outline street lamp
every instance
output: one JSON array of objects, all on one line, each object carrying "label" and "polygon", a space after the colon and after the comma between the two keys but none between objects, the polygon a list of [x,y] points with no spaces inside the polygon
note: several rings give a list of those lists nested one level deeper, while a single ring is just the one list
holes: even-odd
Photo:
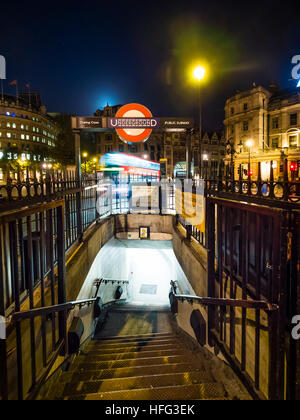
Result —
[{"label": "street lamp", "polygon": [[94,166],[95,174],[95,178],[97,178],[97,158],[93,158]]},{"label": "street lamp", "polygon": [[201,152],[202,144],[202,111],[201,98],[201,94],[200,90],[201,86],[200,84],[203,79],[204,79],[206,72],[205,68],[202,66],[198,66],[194,68],[193,72],[194,80],[195,78],[198,82],[198,96],[199,116],[199,143],[198,154],[197,158],[199,167],[199,174],[201,177],[202,161],[202,150]]},{"label": "street lamp", "polygon": [[248,164],[248,176],[250,176],[250,161],[251,157],[250,155],[251,151],[251,147],[252,147],[254,142],[252,141],[254,140],[247,140],[246,143],[246,145],[249,151]]},{"label": "street lamp", "polygon": [[87,159],[86,159],[88,155],[87,151],[86,153],[85,151],[82,155],[84,159],[85,167],[85,175],[86,173],[86,165]]}]

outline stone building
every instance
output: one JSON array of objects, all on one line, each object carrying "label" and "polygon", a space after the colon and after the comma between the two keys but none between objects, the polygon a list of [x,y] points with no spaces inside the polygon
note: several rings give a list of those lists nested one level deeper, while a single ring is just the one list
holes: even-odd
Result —
[{"label": "stone building", "polygon": [[300,92],[293,90],[281,90],[274,84],[267,89],[261,86],[254,86],[249,90],[238,93],[226,101],[224,122],[227,147],[226,164],[234,158],[236,175],[238,166],[242,165],[244,177],[246,176],[249,163],[254,179],[257,175],[258,162],[261,162],[262,179],[267,180],[270,176],[270,166],[272,160],[275,179],[283,179],[283,163],[286,158],[288,162],[288,173],[290,179],[298,179],[299,175],[300,153]]},{"label": "stone building", "polygon": [[47,113],[45,106],[41,105],[39,95],[35,94],[30,102],[26,97],[21,96],[18,98],[8,95],[4,95],[0,100],[0,180],[3,180],[3,173],[5,172],[6,166],[10,163],[18,162],[23,165],[34,163],[38,165],[52,160],[51,155],[56,145],[57,135],[58,134],[56,125],[52,119]]}]

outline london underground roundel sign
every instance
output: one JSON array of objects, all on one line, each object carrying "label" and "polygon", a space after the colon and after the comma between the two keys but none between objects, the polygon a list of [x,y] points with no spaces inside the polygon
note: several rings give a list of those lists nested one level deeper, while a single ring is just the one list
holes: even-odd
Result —
[{"label": "london underground roundel sign", "polygon": [[[114,119],[123,118],[127,118],[134,122],[135,118],[141,121],[146,118],[151,119],[152,118],[152,114],[148,108],[140,104],[135,103],[131,103],[121,107],[117,112]],[[142,128],[116,128],[116,132],[123,141],[127,143],[129,142],[131,143],[142,142],[146,141],[152,132],[152,128],[146,128],[144,124]],[[149,126],[151,127],[151,120],[149,120]],[[133,123],[132,126],[137,127]]]}]

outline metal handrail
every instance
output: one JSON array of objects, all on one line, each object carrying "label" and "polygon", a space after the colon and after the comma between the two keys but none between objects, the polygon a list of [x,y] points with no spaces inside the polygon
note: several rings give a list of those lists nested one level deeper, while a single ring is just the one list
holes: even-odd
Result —
[{"label": "metal handrail", "polygon": [[89,305],[97,301],[100,298],[96,297],[94,298],[86,299],[84,300],[72,301],[61,304],[40,308],[36,308],[28,311],[22,311],[13,313],[9,318],[10,322],[14,322],[19,320],[30,319],[34,318],[38,316],[45,316],[54,312],[59,312],[71,310],[75,308],[76,305],[81,307],[85,305]]},{"label": "metal handrail", "polygon": [[107,279],[103,278],[99,280],[98,279],[99,284],[103,283],[107,284],[105,283],[112,282],[114,285],[114,283],[118,283],[129,284],[129,281],[128,280],[114,279]]},{"label": "metal handrail", "polygon": [[87,305],[89,305],[95,302],[100,298],[97,296],[100,285],[103,281],[106,285],[107,282],[118,283],[129,284],[129,280],[121,280],[105,279],[101,278],[94,283],[98,288],[96,293],[96,297],[82,300],[72,301],[61,304],[55,305],[39,308],[32,309],[27,311],[22,311],[13,313],[8,319],[12,323],[19,320],[30,319],[34,318],[38,316],[45,316],[54,312],[59,312],[71,310],[77,306],[81,307]]},{"label": "metal handrail", "polygon": [[173,290],[172,292],[175,298],[182,301],[186,301],[190,303],[197,302],[205,306],[210,306],[208,305],[217,306],[225,306],[246,308],[253,309],[262,309],[266,311],[279,311],[279,306],[275,304],[266,301],[256,300],[231,299],[222,298],[203,297],[192,295],[180,294],[176,294],[176,286],[173,281],[171,284]]}]

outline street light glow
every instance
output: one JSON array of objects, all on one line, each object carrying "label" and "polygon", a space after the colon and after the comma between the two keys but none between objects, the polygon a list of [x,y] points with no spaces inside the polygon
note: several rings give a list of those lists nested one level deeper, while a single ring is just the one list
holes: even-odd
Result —
[{"label": "street light glow", "polygon": [[85,158],[88,156],[87,152],[84,152],[83,155],[84,159]]},{"label": "street light glow", "polygon": [[246,141],[246,145],[249,149],[250,148],[252,147],[254,142],[252,141],[254,140],[248,140]]},{"label": "street light glow", "polygon": [[197,66],[194,70],[193,72],[194,78],[198,80],[199,82],[204,78],[206,71],[204,67],[202,66]]}]

